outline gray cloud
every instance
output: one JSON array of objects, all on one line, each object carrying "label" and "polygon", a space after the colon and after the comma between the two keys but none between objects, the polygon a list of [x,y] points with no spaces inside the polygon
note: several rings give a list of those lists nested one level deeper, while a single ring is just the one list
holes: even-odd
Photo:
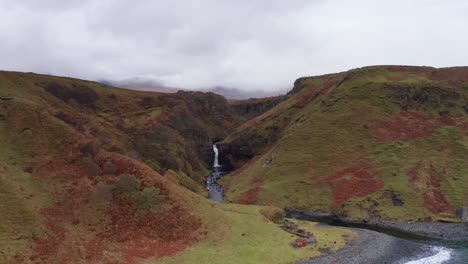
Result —
[{"label": "gray cloud", "polygon": [[248,89],[279,90],[290,86],[297,77],[341,71],[356,67],[380,64],[402,64],[440,66],[466,65],[468,60],[466,45],[468,38],[468,2],[461,0],[374,1],[370,0],[276,1],[259,0],[255,1],[217,0],[183,1],[150,1],[98,0],[72,1],[50,0],[43,1],[23,0],[16,1],[0,0],[0,14],[2,18],[0,25],[0,69],[30,71],[92,79],[125,80],[131,78],[142,78],[155,81],[167,86],[193,89],[220,86]]}]

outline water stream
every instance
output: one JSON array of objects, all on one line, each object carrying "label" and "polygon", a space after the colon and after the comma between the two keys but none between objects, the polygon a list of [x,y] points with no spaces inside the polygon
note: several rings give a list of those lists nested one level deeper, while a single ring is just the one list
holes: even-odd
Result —
[{"label": "water stream", "polygon": [[325,216],[311,216],[286,210],[287,212],[287,217],[314,222],[334,226],[346,227],[370,230],[388,235],[405,240],[415,242],[426,245],[429,245],[433,253],[429,256],[423,256],[419,259],[406,261],[401,263],[408,264],[468,264],[468,242],[442,240],[423,236],[389,227],[375,226],[365,224],[344,222],[336,218]]},{"label": "water stream", "polygon": [[214,160],[211,174],[206,178],[206,187],[208,191],[209,196],[209,200],[210,199],[217,202],[223,202],[223,197],[224,191],[221,185],[220,185],[216,182],[226,173],[222,171],[223,166],[219,164],[219,151],[215,143],[214,145],[213,143]]}]

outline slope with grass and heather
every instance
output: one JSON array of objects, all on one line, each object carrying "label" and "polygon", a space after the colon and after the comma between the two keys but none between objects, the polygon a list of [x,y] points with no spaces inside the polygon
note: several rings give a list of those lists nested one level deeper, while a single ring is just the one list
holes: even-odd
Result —
[{"label": "slope with grass and heather", "polygon": [[[232,129],[244,120],[230,108],[225,99],[212,93],[190,92],[181,92],[170,94],[134,91],[109,87],[94,82],[32,74],[8,72],[1,72],[2,95],[14,98],[9,101],[12,105],[14,114],[18,115],[17,119],[30,119],[39,122],[33,115],[21,116],[39,109],[48,112],[49,118],[53,118],[55,123],[62,123],[65,128],[77,131],[96,139],[87,146],[91,150],[98,148],[135,156],[162,174],[169,170],[200,183],[205,175],[211,161],[211,143],[223,137]],[[55,129],[51,129],[51,133],[61,133]]]},{"label": "slope with grass and heather", "polygon": [[362,68],[340,73],[298,79],[285,100],[267,112],[250,120],[242,125],[219,145],[222,153],[226,153],[228,160],[238,169],[222,180],[228,200],[248,204],[266,204],[297,209],[330,212],[338,215],[366,219],[433,220],[460,221],[460,208],[468,206],[468,67],[438,69],[427,67],[379,66]]},{"label": "slope with grass and heather", "polygon": [[0,216],[0,263],[117,263],[164,262],[188,263],[194,259],[212,254],[211,262],[219,261],[216,257],[227,258],[231,263],[247,262],[245,254],[253,253],[252,261],[278,263],[286,263],[319,255],[321,246],[335,252],[356,236],[355,232],[343,229],[320,227],[304,224],[305,228],[316,233],[318,244],[295,250],[290,244],[295,238],[281,229],[269,212],[282,212],[272,208],[255,206],[215,204],[195,192],[205,193],[199,182],[211,162],[211,143],[224,136],[243,117],[238,117],[222,97],[212,94],[186,92],[171,94],[140,92],[114,88],[88,81],[24,73],[0,72]]}]

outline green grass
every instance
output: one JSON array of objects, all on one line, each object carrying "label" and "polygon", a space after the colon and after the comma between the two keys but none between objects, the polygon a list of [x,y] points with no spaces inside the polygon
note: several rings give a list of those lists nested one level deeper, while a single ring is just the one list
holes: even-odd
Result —
[{"label": "green grass", "polygon": [[0,184],[0,262],[11,262],[18,255],[25,255],[31,252],[33,244],[32,240],[33,236],[40,237],[44,234],[39,218],[37,216],[39,207],[49,202],[49,200],[44,194],[41,183],[33,180],[31,174],[24,172],[20,166],[21,162],[16,153],[12,151],[1,135],[5,132],[0,127],[0,141],[2,141],[2,150],[0,154]]},{"label": "green grass", "polygon": [[210,214],[207,218],[209,228],[208,233],[208,238],[204,241],[175,256],[146,262],[147,263],[224,263],[228,264],[241,263],[290,263],[320,255],[318,249],[328,247],[334,252],[346,245],[344,235],[349,237],[349,239],[356,238],[357,234],[353,231],[346,229],[334,227],[321,226],[308,222],[297,221],[300,227],[312,232],[318,241],[318,245],[297,249],[290,245],[297,237],[284,231],[277,225],[267,220],[260,212],[262,207],[254,206],[246,206],[230,204],[210,204],[218,210],[210,210]]}]

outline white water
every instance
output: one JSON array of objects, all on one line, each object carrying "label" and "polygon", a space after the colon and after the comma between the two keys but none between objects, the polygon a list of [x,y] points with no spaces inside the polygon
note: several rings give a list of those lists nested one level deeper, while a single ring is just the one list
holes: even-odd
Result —
[{"label": "white water", "polygon": [[435,247],[436,250],[438,250],[437,254],[428,257],[413,261],[406,262],[405,264],[440,264],[444,263],[449,260],[450,260],[451,256],[451,251],[445,248],[441,247]]},{"label": "white water", "polygon": [[214,164],[213,167],[220,167],[218,159],[219,152],[217,147],[216,144],[213,144],[213,150],[215,154]]}]

